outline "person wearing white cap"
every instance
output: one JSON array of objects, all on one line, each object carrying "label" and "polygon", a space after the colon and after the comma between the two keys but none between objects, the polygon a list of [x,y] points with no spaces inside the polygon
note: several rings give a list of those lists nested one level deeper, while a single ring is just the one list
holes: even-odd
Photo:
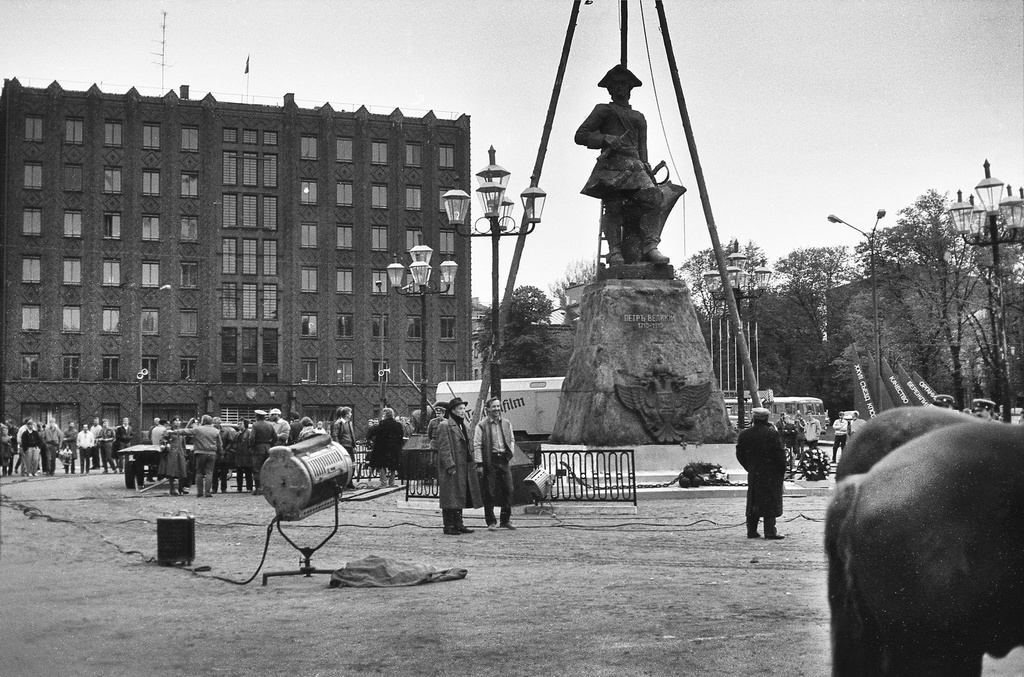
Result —
[{"label": "person wearing white cap", "polygon": [[252,473],[254,486],[253,495],[262,495],[260,475],[263,464],[267,460],[270,448],[277,443],[277,436],[272,424],[265,419],[267,413],[262,410],[254,410],[257,420],[253,423],[251,438]]},{"label": "person wearing white cap", "polygon": [[281,418],[281,410],[277,408],[272,408],[269,412],[269,421],[275,431],[277,440],[276,444],[287,445],[290,434],[290,427],[289,422]]},{"label": "person wearing white cap", "polygon": [[786,452],[778,432],[769,420],[770,411],[760,407],[752,410],[752,425],[739,433],[736,448],[736,458],[748,474],[748,485],[746,507],[747,538],[759,538],[758,522],[764,520],[764,538],[772,540],[784,539],[776,530],[776,518],[783,513],[783,483],[787,467]]}]

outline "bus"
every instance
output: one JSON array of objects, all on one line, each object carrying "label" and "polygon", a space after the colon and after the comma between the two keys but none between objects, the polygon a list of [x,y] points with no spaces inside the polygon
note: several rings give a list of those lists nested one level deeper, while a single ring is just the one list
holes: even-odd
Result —
[{"label": "bus", "polygon": [[[799,414],[805,418],[812,417],[818,420],[822,427],[822,439],[831,429],[827,413],[820,398],[805,396],[777,396],[764,398],[761,405],[771,411],[771,422],[776,422],[782,413],[786,413],[792,416]],[[733,425],[737,426],[737,397],[725,397],[724,401],[728,415]],[[749,398],[744,398],[744,415],[745,423],[749,425],[751,408]]]}]

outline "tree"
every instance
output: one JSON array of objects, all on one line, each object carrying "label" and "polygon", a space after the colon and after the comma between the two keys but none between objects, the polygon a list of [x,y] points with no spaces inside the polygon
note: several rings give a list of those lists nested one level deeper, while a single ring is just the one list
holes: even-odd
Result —
[{"label": "tree", "polygon": [[596,280],[597,266],[595,259],[578,259],[567,266],[564,275],[548,285],[549,291],[558,300],[561,307],[569,305],[566,290],[573,287],[590,283]]},{"label": "tree", "polygon": [[[532,286],[522,286],[514,290],[507,311],[507,320],[501,331],[501,350],[502,378],[550,376],[557,343],[549,340],[548,332],[550,316],[554,309],[552,302],[540,289]],[[482,319],[480,329],[474,338],[481,354],[490,351],[493,338],[491,316],[488,312]]]}]

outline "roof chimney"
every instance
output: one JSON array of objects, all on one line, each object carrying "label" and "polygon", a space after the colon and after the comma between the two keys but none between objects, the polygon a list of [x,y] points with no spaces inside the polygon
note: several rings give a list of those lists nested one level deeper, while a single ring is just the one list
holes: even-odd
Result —
[{"label": "roof chimney", "polygon": [[185,100],[189,100],[189,85],[180,85],[180,99]]}]

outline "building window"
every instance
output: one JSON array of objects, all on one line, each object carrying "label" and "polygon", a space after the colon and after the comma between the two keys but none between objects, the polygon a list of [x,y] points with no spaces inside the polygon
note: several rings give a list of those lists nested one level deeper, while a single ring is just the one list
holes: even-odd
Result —
[{"label": "building window", "polygon": [[120,267],[120,261],[115,259],[104,259],[102,263],[102,279],[101,284],[104,286],[119,286],[121,282]]},{"label": "building window", "polygon": [[143,356],[141,359],[141,367],[146,373],[142,380],[157,380],[158,376],[158,358],[155,356]]},{"label": "building window", "polygon": [[257,291],[255,283],[243,283],[241,291],[242,307],[242,319],[256,319],[256,307]]},{"label": "building window", "polygon": [[421,209],[421,186],[406,186],[406,210],[415,210],[417,211]]},{"label": "building window", "polygon": [[35,236],[41,235],[41,209],[23,209],[23,216],[22,235]]},{"label": "building window", "polygon": [[80,375],[80,355],[76,354],[64,354],[62,357],[62,376],[63,380],[78,380]]},{"label": "building window", "polygon": [[242,205],[242,227],[254,229],[258,227],[257,210],[257,196],[253,195],[241,195]]},{"label": "building window", "polygon": [[386,226],[374,226],[371,230],[371,249],[374,251],[388,251],[388,230]]},{"label": "building window", "polygon": [[258,348],[258,329],[248,327],[241,330],[241,360],[242,364],[258,364],[259,353]]},{"label": "building window", "polygon": [[237,143],[237,129],[233,128],[223,128],[222,135],[222,141],[226,143]]},{"label": "building window", "polygon": [[419,383],[423,381],[423,363],[419,360],[409,360],[407,364],[410,378],[413,383]]},{"label": "building window", "polygon": [[82,165],[64,165],[64,190],[80,192],[82,189]]},{"label": "building window", "polygon": [[242,274],[249,275],[253,275],[257,274],[257,239],[243,239],[242,244]]},{"label": "building window", "polygon": [[76,119],[70,118],[65,120],[65,143],[80,145],[83,143],[83,119]]},{"label": "building window", "polygon": [[372,379],[374,383],[378,383],[382,381],[388,382],[390,373],[389,362],[388,360],[373,360],[371,364],[372,374]]},{"label": "building window", "polygon": [[423,324],[421,316],[407,316],[407,327],[406,338],[411,339],[422,339],[423,335]]},{"label": "building window", "polygon": [[354,378],[353,361],[350,359],[339,359],[336,374],[338,383],[354,383]]},{"label": "building window", "polygon": [[237,287],[235,283],[224,283],[222,289],[222,319],[237,319]]},{"label": "building window", "polygon": [[439,231],[439,252],[442,254],[455,254],[455,239],[456,235],[454,231]]},{"label": "building window", "polygon": [[303,222],[300,226],[301,233],[300,236],[300,246],[304,248],[317,248],[317,224],[314,222]]},{"label": "building window", "polygon": [[157,124],[143,124],[143,140],[142,147],[145,149],[160,149],[160,126]]},{"label": "building window", "polygon": [[263,141],[264,145],[276,146],[278,141],[278,135],[276,131],[263,131]]},{"label": "building window", "polygon": [[43,135],[43,119],[41,116],[27,115],[25,117],[25,141],[42,141]]},{"label": "building window", "polygon": [[376,140],[371,142],[371,163],[375,165],[387,165],[388,161],[388,145],[386,141]]},{"label": "building window", "polygon": [[373,314],[371,318],[371,334],[372,338],[378,339],[382,338],[386,339],[388,337],[389,325],[389,316],[385,314]]},{"label": "building window", "polygon": [[337,338],[354,338],[354,326],[353,315],[350,313],[343,313],[337,315]]},{"label": "building window", "polygon": [[179,239],[184,242],[194,242],[198,241],[198,222],[199,220],[197,216],[182,216],[180,219],[180,228]]},{"label": "building window", "polygon": [[263,284],[263,319],[268,320],[278,320],[278,309],[277,288],[277,284]]},{"label": "building window", "polygon": [[[353,158],[353,139],[349,137],[340,137],[336,139],[336,158],[338,162],[352,162]],[[41,134],[41,119],[40,121],[40,136]]]},{"label": "building window", "polygon": [[180,286],[183,288],[194,288],[198,287],[198,272],[199,263],[194,261],[182,261],[180,264]]},{"label": "building window", "polygon": [[388,276],[386,270],[373,270],[371,273],[371,285],[373,293],[383,295],[387,293],[389,286]]},{"label": "building window", "polygon": [[339,268],[336,272],[336,289],[337,293],[353,293],[353,270]]},{"label": "building window", "polygon": [[457,380],[456,371],[456,363],[453,361],[441,361],[439,364],[441,373],[439,381],[453,381]]},{"label": "building window", "polygon": [[21,357],[21,379],[37,379],[39,376],[39,353],[23,353]]},{"label": "building window", "polygon": [[267,328],[262,330],[262,340],[263,344],[262,357],[262,361],[264,365],[274,365],[278,364],[278,329]]},{"label": "building window", "polygon": [[303,337],[315,337],[318,335],[317,328],[317,316],[314,312],[300,315],[300,335]]},{"label": "building window", "polygon": [[62,309],[62,332],[81,332],[81,306],[64,306]]},{"label": "building window", "polygon": [[41,308],[37,305],[22,305],[22,331],[40,331],[40,326]]},{"label": "building window", "polygon": [[257,130],[253,129],[244,129],[242,133],[242,143],[245,144],[254,145],[258,143],[258,139]]},{"label": "building window", "polygon": [[421,167],[421,145],[418,143],[406,143],[406,156],[405,165],[411,167]]},{"label": "building window", "polygon": [[226,327],[222,329],[221,340],[221,363],[233,364],[238,362],[237,342],[238,330],[232,327]]},{"label": "building window", "polygon": [[63,273],[63,284],[70,285],[82,285],[82,259],[78,258],[66,258],[63,262],[65,269],[65,273]]},{"label": "building window", "polygon": [[120,239],[121,235],[121,214],[116,212],[109,212],[104,214],[103,219],[103,237],[109,239]]},{"label": "building window", "polygon": [[37,256],[23,256],[22,263],[22,283],[37,284],[41,282],[41,259]]},{"label": "building window", "polygon": [[375,184],[371,186],[371,207],[374,208],[386,209],[388,205],[388,194],[387,185],[381,184]]},{"label": "building window", "polygon": [[194,336],[198,335],[198,314],[197,310],[191,309],[184,309],[180,311],[180,326],[179,331],[182,336]]},{"label": "building window", "polygon": [[265,154],[263,160],[264,175],[263,182],[263,187],[277,187],[278,176],[277,173],[277,155],[269,154]]},{"label": "building window", "polygon": [[192,127],[182,127],[181,134],[181,150],[194,152],[198,150],[199,131],[198,128]]},{"label": "building window", "polygon": [[104,125],[104,145],[109,146],[120,147],[122,144],[122,123],[118,121],[106,121]]},{"label": "building window", "polygon": [[223,201],[222,208],[222,227],[227,228],[232,228],[237,227],[237,196],[233,194],[226,194],[222,196]]},{"label": "building window", "polygon": [[351,250],[353,247],[353,229],[352,225],[342,224],[336,225],[336,248],[339,249]]},{"label": "building window", "polygon": [[263,240],[263,276],[277,276],[277,240]]},{"label": "building window", "polygon": [[423,235],[421,230],[417,229],[406,229],[406,249],[407,251],[423,243]]},{"label": "building window", "polygon": [[29,189],[42,189],[42,165],[38,163],[25,163],[24,168],[24,188]]},{"label": "building window", "polygon": [[75,238],[82,238],[82,213],[78,211],[64,211],[64,237]]},{"label": "building window", "polygon": [[300,272],[301,276],[300,287],[302,292],[310,293],[314,293],[318,291],[317,274],[317,267],[302,267]]},{"label": "building window", "polygon": [[454,163],[455,151],[454,146],[450,145],[439,145],[439,168],[454,168]]},{"label": "building window", "polygon": [[353,205],[353,184],[350,182],[338,182],[336,185],[336,204],[339,206],[349,206]]},{"label": "building window", "polygon": [[300,155],[301,159],[309,159],[314,160],[318,158],[317,149],[317,136],[302,135],[300,142]]},{"label": "building window", "polygon": [[159,241],[160,237],[160,221],[158,215],[142,215],[142,240],[147,241]]},{"label": "building window", "polygon": [[102,310],[102,325],[101,332],[106,333],[115,334],[119,333],[120,309],[115,307],[104,307]]},{"label": "building window", "polygon": [[101,376],[102,380],[115,381],[119,380],[119,356],[113,355],[103,355],[101,359],[102,361],[102,367]]},{"label": "building window", "polygon": [[143,170],[142,175],[142,194],[149,196],[156,196],[160,195],[160,172],[157,170]]},{"label": "building window", "polygon": [[222,274],[227,274],[232,275],[237,273],[237,240],[234,238],[222,238],[222,246],[221,259],[222,263],[221,270]]},{"label": "building window", "polygon": [[222,183],[225,185],[233,185],[237,184],[237,152],[233,150],[226,150],[222,152]]},{"label": "building window", "polygon": [[197,173],[191,172],[181,172],[181,197],[198,197],[199,183],[199,178]]},{"label": "building window", "polygon": [[301,189],[300,202],[303,204],[317,204],[317,181],[301,181]]},{"label": "building window", "polygon": [[189,356],[191,357],[180,357],[180,380],[185,381],[196,381],[197,364],[198,358]]},{"label": "building window", "polygon": [[453,316],[440,316],[440,333],[439,338],[442,340],[455,340],[456,336],[456,318]]},{"label": "building window", "polygon": [[159,330],[159,310],[151,308],[147,309],[145,308],[141,310],[140,330],[143,335],[156,335]]},{"label": "building window", "polygon": [[258,157],[256,153],[247,152],[243,153],[242,166],[242,183],[246,186],[258,186],[257,170],[258,162]]},{"label": "building window", "polygon": [[273,196],[263,196],[263,228],[270,230],[277,230],[277,197]]},{"label": "building window", "polygon": [[318,381],[318,359],[301,359],[301,373],[303,382],[314,383]]},{"label": "building window", "polygon": [[104,167],[104,180],[103,193],[120,194],[122,191],[122,170],[118,167]]}]

